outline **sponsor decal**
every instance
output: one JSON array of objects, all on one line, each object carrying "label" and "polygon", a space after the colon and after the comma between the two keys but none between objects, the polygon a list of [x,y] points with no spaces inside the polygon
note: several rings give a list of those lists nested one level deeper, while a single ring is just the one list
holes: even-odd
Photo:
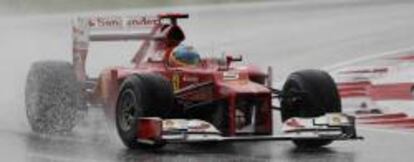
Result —
[{"label": "sponsor decal", "polygon": [[173,74],[172,79],[171,79],[174,91],[176,91],[180,89],[180,78],[178,74]]},{"label": "sponsor decal", "polygon": [[201,123],[197,125],[189,125],[188,127],[189,129],[200,130],[204,130],[210,128],[210,125],[206,123]]},{"label": "sponsor decal", "polygon": [[89,21],[89,26],[92,27],[106,27],[110,28],[117,27],[122,27],[123,23],[122,18],[120,17],[94,17],[96,18],[91,18]]},{"label": "sponsor decal", "polygon": [[290,119],[286,122],[286,125],[291,127],[298,128],[304,128],[304,127],[299,121],[294,118]]},{"label": "sponsor decal", "polygon": [[235,71],[225,71],[227,72],[223,72],[223,80],[235,80],[239,79],[239,73]]},{"label": "sponsor decal", "polygon": [[127,20],[126,21],[126,26],[130,27],[134,27],[149,26],[157,25],[161,24],[160,19],[159,19],[155,17],[133,17]]},{"label": "sponsor decal", "polygon": [[127,17],[113,16],[110,16],[106,17],[95,17],[89,18],[89,19],[88,23],[90,27],[95,28],[122,28],[127,27],[125,28],[145,27],[150,27],[152,26],[161,24],[161,22],[159,18],[155,17],[135,16]]},{"label": "sponsor decal", "polygon": [[332,117],[331,121],[332,119],[332,124],[337,125],[339,125],[341,122],[341,118],[337,116],[336,116]]}]

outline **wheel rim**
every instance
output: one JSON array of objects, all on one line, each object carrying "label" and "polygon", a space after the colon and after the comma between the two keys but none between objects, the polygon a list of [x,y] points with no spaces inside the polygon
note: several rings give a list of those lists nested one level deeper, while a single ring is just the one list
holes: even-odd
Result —
[{"label": "wheel rim", "polygon": [[135,117],[136,111],[135,107],[137,104],[136,96],[132,90],[127,90],[122,93],[120,107],[120,113],[118,114],[119,124],[122,130],[124,131],[128,131],[132,128],[135,123],[136,118]]}]

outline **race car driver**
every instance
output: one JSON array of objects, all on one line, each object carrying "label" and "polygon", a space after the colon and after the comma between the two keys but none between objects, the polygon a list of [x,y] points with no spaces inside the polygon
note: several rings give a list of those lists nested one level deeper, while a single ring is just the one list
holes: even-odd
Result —
[{"label": "race car driver", "polygon": [[169,58],[169,64],[172,66],[178,67],[189,66],[196,66],[200,63],[201,59],[199,53],[195,50],[193,46],[184,45],[180,45],[173,50]]}]

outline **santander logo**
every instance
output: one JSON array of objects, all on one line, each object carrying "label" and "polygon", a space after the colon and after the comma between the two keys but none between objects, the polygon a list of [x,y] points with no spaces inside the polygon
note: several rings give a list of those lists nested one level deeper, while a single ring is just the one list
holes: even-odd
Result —
[{"label": "santander logo", "polygon": [[139,16],[133,17],[120,17],[114,16],[112,17],[98,17],[90,18],[88,22],[89,26],[93,28],[123,28],[125,27],[130,28],[139,27],[152,26],[161,24],[161,22],[159,18],[155,17],[143,17]]},{"label": "santander logo", "polygon": [[158,25],[162,23],[161,22],[160,19],[154,17],[150,18],[152,17],[133,17],[133,18],[126,20],[126,26],[131,27],[145,26],[150,25],[150,26],[154,25]]},{"label": "santander logo", "polygon": [[122,18],[118,17],[97,17],[89,20],[89,26],[92,27],[122,27]]}]

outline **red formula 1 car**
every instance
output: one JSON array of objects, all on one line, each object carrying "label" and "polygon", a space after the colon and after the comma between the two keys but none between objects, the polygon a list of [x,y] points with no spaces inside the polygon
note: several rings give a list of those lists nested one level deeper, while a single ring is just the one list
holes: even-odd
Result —
[{"label": "red formula 1 car", "polygon": [[[122,17],[116,16],[79,18],[74,21],[73,30],[73,64],[57,61],[41,61],[33,64],[27,78],[26,95],[27,117],[34,132],[49,133],[70,131],[84,115],[88,107],[93,106],[102,107],[110,118],[114,119],[121,140],[128,148],[157,148],[169,143],[223,142],[271,140],[292,140],[298,147],[318,147],[326,145],[335,140],[361,139],[356,135],[354,118],[341,113],[341,103],[336,86],[332,78],[325,72],[317,70],[307,70],[295,72],[289,76],[281,91],[271,87],[271,69],[266,73],[249,66],[236,67],[231,63],[242,61],[241,57],[227,56],[220,58],[201,58],[193,65],[173,64],[174,51],[186,37],[177,22],[178,19],[188,18],[187,14],[174,13],[143,17],[139,16]],[[91,78],[86,74],[85,63],[90,41],[123,41],[125,40],[141,40],[141,47],[132,60],[134,67],[112,67],[102,71],[98,78]],[[273,133],[273,109],[281,110],[282,133]],[[273,99],[281,102],[279,107],[274,106]]]}]

